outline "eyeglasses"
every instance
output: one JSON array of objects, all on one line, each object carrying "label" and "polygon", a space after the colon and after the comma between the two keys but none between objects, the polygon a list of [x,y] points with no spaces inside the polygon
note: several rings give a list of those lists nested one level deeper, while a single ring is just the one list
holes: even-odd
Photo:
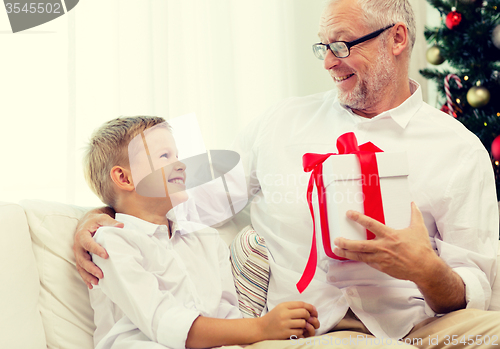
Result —
[{"label": "eyeglasses", "polygon": [[387,29],[392,28],[395,24],[389,26],[371,33],[355,40],[348,42],[343,41],[339,41],[333,42],[329,44],[317,43],[312,46],[314,54],[318,59],[323,60],[325,59],[328,49],[338,58],[347,58],[350,54],[350,48],[356,45],[364,42],[374,38],[378,36]]}]

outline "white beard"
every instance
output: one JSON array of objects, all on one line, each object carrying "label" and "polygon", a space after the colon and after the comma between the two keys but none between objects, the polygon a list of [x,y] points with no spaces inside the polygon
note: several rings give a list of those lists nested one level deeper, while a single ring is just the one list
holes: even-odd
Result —
[{"label": "white beard", "polygon": [[[376,61],[365,80],[359,80],[353,90],[349,92],[345,92],[338,88],[338,98],[341,104],[355,110],[365,110],[378,103],[385,97],[384,92],[390,84],[396,84],[396,73],[394,68],[390,67],[390,57],[384,44],[381,44],[378,51]],[[355,76],[359,79],[358,75]]]}]

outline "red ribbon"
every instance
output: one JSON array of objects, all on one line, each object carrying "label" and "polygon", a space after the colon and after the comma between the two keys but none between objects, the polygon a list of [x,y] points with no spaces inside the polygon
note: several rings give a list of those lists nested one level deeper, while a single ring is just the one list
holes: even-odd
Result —
[{"label": "red ribbon", "polygon": [[[315,274],[317,263],[317,254],[315,220],[312,202],[312,194],[315,182],[317,188],[319,205],[320,221],[323,245],[326,255],[331,258],[339,260],[346,260],[346,258],[340,257],[334,254],[331,248],[330,234],[328,225],[327,206],[325,195],[326,192],[323,181],[322,168],[322,163],[332,155],[355,154],[358,158],[360,164],[362,179],[362,189],[364,196],[364,214],[384,224],[385,222],[380,185],[378,167],[375,152],[384,152],[372,143],[368,142],[358,146],[357,140],[353,132],[342,134],[337,140],[337,145],[338,153],[320,154],[307,153],[303,155],[303,165],[305,173],[312,171],[307,190],[307,199],[313,223],[313,236],[311,250],[309,258],[302,276],[296,286],[300,294],[305,290],[312,280]],[[376,237],[371,231],[367,230],[367,239],[370,240]]]}]

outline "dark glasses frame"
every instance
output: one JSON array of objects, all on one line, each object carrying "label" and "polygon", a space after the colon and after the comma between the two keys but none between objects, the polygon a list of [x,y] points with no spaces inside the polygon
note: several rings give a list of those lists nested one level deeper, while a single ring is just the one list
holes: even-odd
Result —
[{"label": "dark glasses frame", "polygon": [[[378,36],[383,32],[388,29],[392,28],[395,24],[391,25],[373,32],[357,39],[349,42],[341,41],[337,41],[327,44],[317,43],[312,46],[314,54],[317,58],[322,60],[326,57],[326,53],[328,49],[338,58],[347,58],[350,54],[350,48],[354,46],[374,38]],[[340,50],[335,49],[331,48],[333,47],[344,44],[343,45]],[[347,54],[343,55],[338,53],[343,50],[347,50]]]}]

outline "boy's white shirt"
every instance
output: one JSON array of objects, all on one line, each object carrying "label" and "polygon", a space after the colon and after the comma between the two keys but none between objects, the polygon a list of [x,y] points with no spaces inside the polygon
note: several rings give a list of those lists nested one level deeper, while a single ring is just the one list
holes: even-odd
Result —
[{"label": "boy's white shirt", "polygon": [[238,302],[233,282],[229,258],[229,249],[216,230],[200,225],[198,231],[187,233],[181,228],[182,224],[172,223],[172,237],[169,238],[167,226],[154,224],[129,215],[117,214],[115,219],[125,224],[124,228],[100,227],[93,238],[106,249],[109,255],[109,259],[102,259],[96,255],[92,256],[93,260],[103,271],[104,277],[90,293],[91,303],[95,313],[94,320],[97,327],[94,336],[95,348],[107,348],[118,341],[127,343],[126,348],[142,348],[145,341],[156,342],[170,348],[184,348],[187,335],[194,320],[199,316],[223,318],[240,318],[241,314],[238,308]]}]

